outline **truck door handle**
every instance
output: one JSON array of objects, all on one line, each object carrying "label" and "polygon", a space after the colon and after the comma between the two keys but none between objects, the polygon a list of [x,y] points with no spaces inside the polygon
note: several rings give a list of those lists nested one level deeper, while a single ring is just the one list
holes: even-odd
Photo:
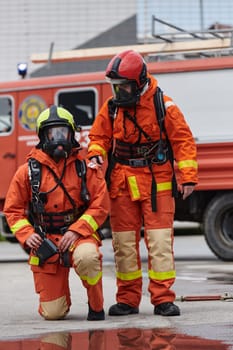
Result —
[{"label": "truck door handle", "polygon": [[15,159],[16,157],[16,155],[12,153],[8,152],[4,154],[3,157],[5,160],[6,158]]}]

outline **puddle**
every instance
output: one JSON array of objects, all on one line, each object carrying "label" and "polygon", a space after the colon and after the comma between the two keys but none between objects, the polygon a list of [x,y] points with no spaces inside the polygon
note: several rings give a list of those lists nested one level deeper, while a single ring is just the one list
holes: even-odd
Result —
[{"label": "puddle", "polygon": [[177,333],[177,331],[173,329],[167,329],[159,328],[153,329],[125,328],[124,329],[106,330],[93,330],[82,332],[67,332],[51,333],[38,337],[26,339],[0,340],[0,350],[85,350],[128,350],[132,349],[137,350],[209,350],[228,350],[232,349],[231,344],[227,344],[222,341],[203,338],[201,337]]}]

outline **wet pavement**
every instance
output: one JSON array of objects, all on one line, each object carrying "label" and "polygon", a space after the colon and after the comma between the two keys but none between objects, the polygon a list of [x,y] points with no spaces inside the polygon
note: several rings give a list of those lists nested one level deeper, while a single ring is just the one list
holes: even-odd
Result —
[{"label": "wet pavement", "polygon": [[[202,236],[194,236],[190,237],[175,237],[175,256],[177,272],[177,278],[174,288],[177,295],[176,303],[181,309],[181,317],[165,317],[153,315],[153,309],[147,289],[147,278],[146,253],[142,244],[143,276],[143,295],[139,315],[132,315],[125,317],[111,317],[107,315],[107,310],[115,301],[115,282],[112,247],[110,239],[104,240],[102,250],[104,255],[103,278],[106,318],[104,322],[86,322],[87,308],[87,303],[85,291],[75,273],[71,269],[70,280],[72,304],[71,310],[66,320],[56,321],[44,321],[37,313],[37,295],[35,295],[32,277],[29,267],[26,262],[27,256],[17,244],[0,243],[0,277],[1,281],[0,292],[0,308],[1,312],[0,331],[0,350],[10,347],[10,350],[50,349],[55,350],[56,346],[61,349],[102,350],[125,349],[164,349],[168,350],[195,349],[233,349],[233,301],[232,297],[233,291],[232,285],[233,279],[233,263],[228,263],[218,260],[210,251],[206,245]],[[195,297],[198,301],[180,301],[190,296]],[[7,256],[12,258],[11,263],[6,262]],[[211,295],[215,300],[207,300]],[[227,294],[230,299],[223,299]]]},{"label": "wet pavement", "polygon": [[180,333],[176,329],[158,328],[147,329],[135,328],[119,328],[121,329],[105,330],[91,330],[83,332],[67,332],[49,333],[45,335],[28,339],[24,339],[7,341],[0,341],[0,350],[16,350],[20,349],[29,350],[41,349],[46,350],[76,350],[80,349],[85,350],[131,350],[129,349],[139,350],[148,349],[155,350],[231,350],[230,345],[221,341],[212,340]]}]

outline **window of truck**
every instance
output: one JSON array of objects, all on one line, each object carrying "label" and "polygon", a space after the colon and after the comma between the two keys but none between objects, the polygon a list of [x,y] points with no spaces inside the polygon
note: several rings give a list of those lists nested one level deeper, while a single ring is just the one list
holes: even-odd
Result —
[{"label": "window of truck", "polygon": [[82,127],[90,127],[93,123],[97,109],[97,90],[88,88],[89,89],[65,90],[59,91],[57,95],[57,101],[58,105],[63,107],[70,111],[73,116],[74,116],[76,124]]},{"label": "window of truck", "polygon": [[11,98],[2,96],[0,98],[0,135],[5,135],[11,133],[11,132],[13,128],[13,119],[12,102]]}]

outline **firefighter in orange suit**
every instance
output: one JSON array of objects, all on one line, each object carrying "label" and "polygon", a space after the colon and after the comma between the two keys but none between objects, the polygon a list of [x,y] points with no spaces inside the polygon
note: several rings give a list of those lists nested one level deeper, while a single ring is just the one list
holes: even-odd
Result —
[{"label": "firefighter in orange suit", "polygon": [[166,113],[163,121],[164,125],[163,130],[157,114],[155,102],[155,94],[158,89],[157,80],[147,72],[147,67],[141,55],[134,51],[128,50],[113,57],[106,69],[106,77],[112,87],[114,97],[106,100],[100,110],[90,131],[90,141],[88,151],[88,156],[93,162],[102,164],[110,154],[107,176],[110,180],[109,186],[110,198],[110,217],[116,266],[117,286],[116,303],[109,308],[109,315],[115,316],[138,313],[142,294],[142,272],[139,252],[140,230],[144,224],[144,238],[148,253],[148,264],[149,290],[155,314],[167,316],[175,316],[181,314],[178,306],[174,304],[175,294],[171,289],[176,277],[173,252],[173,226],[175,206],[174,201],[176,186],[173,168],[172,152],[179,170],[179,181],[178,188],[184,200],[193,192],[197,179],[196,145],[189,127],[186,122],[182,113],[172,99],[167,96],[163,95],[163,105]]},{"label": "firefighter in orange suit", "polygon": [[[74,136],[76,128],[73,117],[66,109],[60,107],[52,106],[40,114],[37,120],[37,131],[39,138],[39,143],[29,154],[28,161],[18,169],[11,182],[5,202],[4,211],[11,230],[23,247],[30,250],[29,264],[33,273],[35,289],[39,296],[39,314],[47,320],[63,319],[69,311],[71,304],[69,284],[69,275],[70,267],[72,265],[87,291],[89,309],[87,320],[104,320],[102,281],[102,255],[99,249],[101,243],[99,227],[104,223],[109,211],[109,200],[106,184],[101,169],[85,162],[79,154],[80,147]],[[77,168],[82,170],[77,173]]]}]

